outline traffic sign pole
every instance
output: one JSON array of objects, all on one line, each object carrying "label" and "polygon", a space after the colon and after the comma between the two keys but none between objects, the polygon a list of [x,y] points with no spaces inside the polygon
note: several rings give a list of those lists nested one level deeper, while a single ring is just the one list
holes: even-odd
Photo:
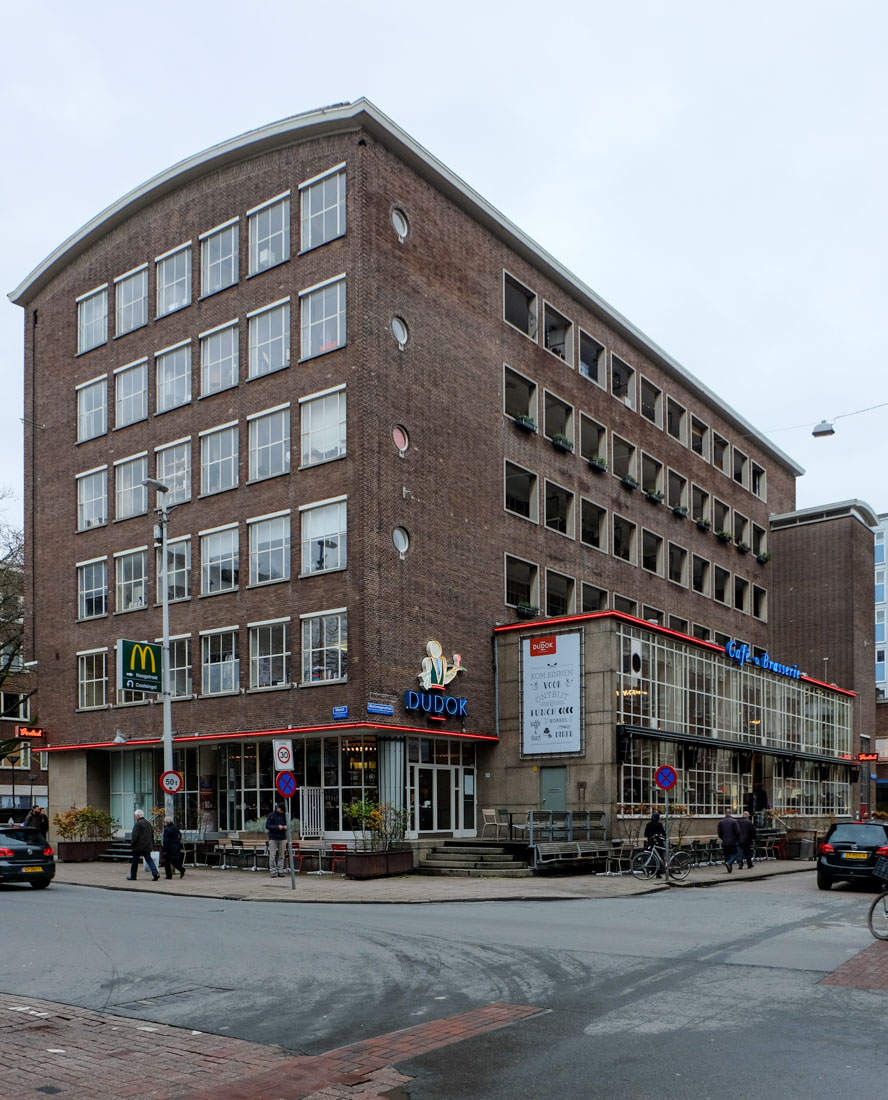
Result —
[{"label": "traffic sign pole", "polygon": [[[296,788],[296,779],[293,772],[283,770],[279,770],[276,776],[275,784],[280,796],[285,799],[285,810],[287,850],[291,882],[291,889],[295,891],[295,873],[292,846],[292,827],[291,800]],[[276,749],[276,758],[282,761],[286,754],[277,755]]]},{"label": "traffic sign pole", "polygon": [[295,872],[292,845],[292,830],[291,823],[292,819],[291,808],[291,797],[286,798],[286,826],[287,842],[288,860],[290,872],[291,886],[291,890],[295,891]]},{"label": "traffic sign pole", "polygon": [[669,870],[668,866],[669,856],[669,791],[677,784],[677,774],[674,768],[669,765],[662,765],[655,771],[655,783],[664,793],[665,802],[664,825],[666,838],[664,851],[666,883],[669,884]]}]

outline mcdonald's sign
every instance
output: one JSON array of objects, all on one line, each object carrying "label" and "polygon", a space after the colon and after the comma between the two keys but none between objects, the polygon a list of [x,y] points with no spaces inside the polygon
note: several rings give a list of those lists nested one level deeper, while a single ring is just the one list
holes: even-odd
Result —
[{"label": "mcdonald's sign", "polygon": [[162,692],[162,645],[119,639],[117,643],[117,687],[119,691]]}]

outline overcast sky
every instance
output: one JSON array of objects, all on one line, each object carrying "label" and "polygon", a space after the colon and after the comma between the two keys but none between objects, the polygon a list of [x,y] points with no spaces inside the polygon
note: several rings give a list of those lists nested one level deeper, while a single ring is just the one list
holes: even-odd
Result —
[{"label": "overcast sky", "polygon": [[[885,216],[888,5],[882,0],[749,0],[743,6],[702,0],[546,0],[452,0],[448,3],[338,0],[336,4],[160,0],[145,6],[83,0],[75,4],[35,1],[3,7],[1,202],[3,291],[9,293],[63,240],[125,192],[190,154],[257,126],[313,108],[365,96],[808,470],[798,483],[798,507],[855,498],[888,512],[881,444],[888,428],[888,407],[857,412],[888,401],[883,345],[888,247]],[[0,360],[5,388],[0,408],[0,482],[16,494],[6,518],[20,521],[22,489],[22,310],[0,298]],[[837,417],[835,436],[814,440],[813,424]]]}]

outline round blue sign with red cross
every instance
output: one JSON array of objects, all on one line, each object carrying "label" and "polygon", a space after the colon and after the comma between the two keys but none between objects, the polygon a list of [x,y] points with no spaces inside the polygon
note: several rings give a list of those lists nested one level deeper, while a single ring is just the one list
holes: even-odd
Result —
[{"label": "round blue sign with red cross", "polygon": [[277,773],[276,782],[277,789],[282,796],[286,798],[292,797],[296,789],[296,783],[295,776],[292,772],[286,771],[282,771]]},{"label": "round blue sign with red cross", "polygon": [[668,790],[675,786],[677,779],[677,775],[674,769],[668,765],[663,765],[657,769],[655,776],[656,785],[661,789]]}]

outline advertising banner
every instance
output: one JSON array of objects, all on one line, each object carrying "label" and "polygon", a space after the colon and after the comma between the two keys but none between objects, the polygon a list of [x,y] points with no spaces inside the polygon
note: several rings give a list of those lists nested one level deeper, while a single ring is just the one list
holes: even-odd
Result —
[{"label": "advertising banner", "polygon": [[580,634],[576,632],[523,639],[523,725],[522,748],[525,755],[581,751],[580,660]]}]

